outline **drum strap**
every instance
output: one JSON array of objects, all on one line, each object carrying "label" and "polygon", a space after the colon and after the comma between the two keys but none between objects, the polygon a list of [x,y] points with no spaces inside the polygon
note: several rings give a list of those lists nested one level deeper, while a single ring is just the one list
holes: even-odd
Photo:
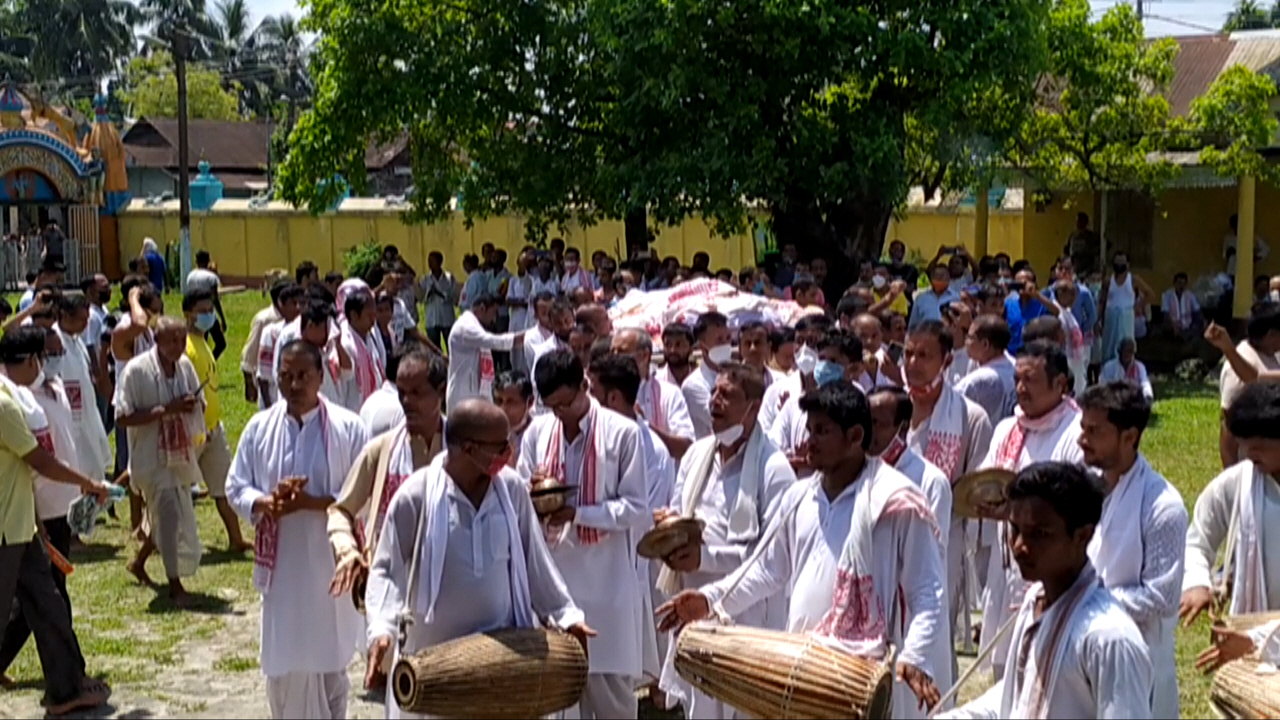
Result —
[{"label": "drum strap", "polygon": [[408,637],[408,629],[414,622],[413,611],[417,604],[424,527],[426,514],[430,511],[430,497],[428,492],[431,482],[423,482],[422,504],[415,530],[405,603],[398,617],[398,647],[403,653]]}]

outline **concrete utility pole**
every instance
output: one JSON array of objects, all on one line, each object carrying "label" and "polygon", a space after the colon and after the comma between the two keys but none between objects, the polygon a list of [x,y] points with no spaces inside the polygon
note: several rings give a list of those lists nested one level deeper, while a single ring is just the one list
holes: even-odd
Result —
[{"label": "concrete utility pole", "polygon": [[190,234],[190,200],[188,171],[189,161],[189,148],[186,69],[188,46],[188,32],[185,24],[178,24],[174,31],[173,48],[177,89],[178,141],[179,145],[178,154],[178,194],[180,206],[180,236],[179,281],[181,290],[185,293],[186,287],[186,278],[192,268],[192,256]]},{"label": "concrete utility pole", "polygon": [[1134,0],[1135,9],[1137,18],[1141,21],[1144,19],[1144,0]]}]

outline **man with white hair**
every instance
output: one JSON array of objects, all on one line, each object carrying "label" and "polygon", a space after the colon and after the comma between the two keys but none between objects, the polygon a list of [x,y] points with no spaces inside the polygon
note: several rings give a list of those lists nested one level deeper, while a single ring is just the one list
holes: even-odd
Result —
[{"label": "man with white hair", "polygon": [[643,330],[635,328],[623,328],[613,335],[610,350],[615,353],[631,355],[636,361],[641,377],[641,384],[636,403],[651,429],[662,441],[667,450],[677,462],[696,438],[686,401],[680,387],[665,381],[655,375],[651,366],[653,347],[652,338]]}]

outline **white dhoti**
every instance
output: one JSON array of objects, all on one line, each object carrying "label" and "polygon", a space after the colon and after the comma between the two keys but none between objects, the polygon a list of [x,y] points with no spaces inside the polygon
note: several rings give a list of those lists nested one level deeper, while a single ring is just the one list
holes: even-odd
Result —
[{"label": "white dhoti", "polygon": [[154,474],[144,473],[132,477],[132,485],[142,494],[147,510],[145,518],[147,526],[142,529],[147,532],[162,558],[167,578],[181,578],[193,576],[197,571],[203,551],[190,493],[191,483],[181,471],[166,468]]},{"label": "white dhoti", "polygon": [[638,706],[634,691],[635,680],[627,676],[614,674],[593,673],[588,676],[587,684],[580,701],[577,705],[566,710],[563,715],[564,720],[601,720],[636,719],[638,714]]},{"label": "white dhoti", "polygon": [[350,683],[347,671],[327,673],[295,673],[266,679],[266,690],[272,718],[279,720],[289,719],[308,720],[341,720],[346,718]]}]

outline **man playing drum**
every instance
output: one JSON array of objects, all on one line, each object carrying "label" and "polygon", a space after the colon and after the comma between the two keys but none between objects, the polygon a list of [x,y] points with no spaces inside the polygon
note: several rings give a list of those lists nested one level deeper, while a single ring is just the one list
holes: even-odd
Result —
[{"label": "man playing drum", "polygon": [[939,699],[938,685],[950,685],[949,629],[944,611],[944,575],[938,526],[921,491],[906,477],[866,452],[872,438],[872,420],[867,400],[859,389],[835,383],[807,393],[800,406],[808,417],[809,462],[816,472],[812,479],[795,484],[780,500],[761,544],[739,570],[714,583],[680,593],[659,609],[662,631],[711,616],[713,607],[732,617],[786,588],[792,590],[787,628],[790,633],[809,633],[833,640],[853,654],[886,661],[888,645],[898,648],[892,718],[923,718],[922,705],[933,706]]},{"label": "man playing drum", "polygon": [[[385,524],[369,576],[367,602],[370,673],[381,667],[400,630],[400,615],[407,610],[414,617],[399,653],[411,654],[438,644],[477,633],[513,627],[533,628],[541,617],[576,636],[584,645],[595,632],[585,625],[582,611],[575,605],[545,543],[525,482],[506,465],[511,449],[507,420],[501,409],[477,398],[458,403],[446,420],[446,450],[427,467],[413,473],[394,496],[387,509]],[[417,717],[401,710],[394,699],[388,698],[388,718]],[[411,585],[411,569],[418,554],[417,582]],[[635,575],[632,569],[626,589],[635,588]]]}]

